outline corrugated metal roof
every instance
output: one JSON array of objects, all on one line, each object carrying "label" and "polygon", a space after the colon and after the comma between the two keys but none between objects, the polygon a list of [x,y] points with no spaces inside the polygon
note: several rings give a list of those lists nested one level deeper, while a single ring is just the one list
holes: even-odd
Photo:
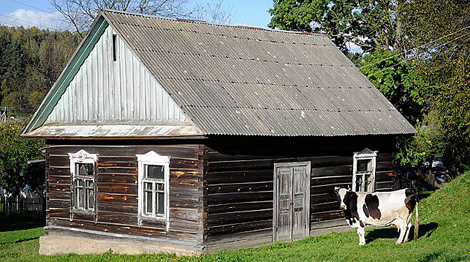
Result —
[{"label": "corrugated metal roof", "polygon": [[216,25],[198,22],[181,21],[113,11],[104,11],[103,15],[116,30],[141,61],[197,127],[206,135],[318,136],[385,134],[402,134],[413,133],[414,129],[393,106],[335,46],[326,36],[320,35]]}]

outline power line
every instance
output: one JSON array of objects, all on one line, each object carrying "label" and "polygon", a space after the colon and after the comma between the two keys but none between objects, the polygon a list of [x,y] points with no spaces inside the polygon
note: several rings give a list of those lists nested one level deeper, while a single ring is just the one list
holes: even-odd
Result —
[{"label": "power line", "polygon": [[[383,72],[384,71],[394,67],[397,65],[404,63],[406,62],[404,61],[399,61],[399,62],[384,68],[381,70],[371,75],[366,76],[369,77],[371,77]],[[459,39],[466,36],[470,35],[470,31],[469,33],[467,33],[457,37],[450,40],[445,43],[438,45],[436,48],[447,44],[451,42]],[[393,58],[395,56],[393,56],[386,59],[381,60],[381,61],[385,61],[385,60]]]},{"label": "power line", "polygon": [[457,33],[468,28],[470,28],[470,26],[466,26],[466,27],[460,29],[456,31],[445,36],[439,38],[435,40],[428,42],[430,43],[423,44],[419,46],[415,47],[405,51],[403,51],[387,58],[385,58],[381,60],[364,65],[360,67],[359,68],[359,69],[379,63],[393,58],[402,54],[404,54],[418,48],[421,48],[432,43]]},{"label": "power line", "polygon": [[7,22],[1,21],[0,19],[0,23],[8,26],[16,26],[14,24]]},{"label": "power line", "polygon": [[14,0],[9,0],[12,2],[26,6],[34,9],[48,13],[52,13],[54,11],[48,11],[34,6],[30,5]]},{"label": "power line", "polygon": [[[20,21],[28,24],[37,26],[38,27],[43,27],[45,26],[41,25],[28,21],[24,20],[14,17],[9,16],[2,14],[0,14],[0,16],[2,16],[8,19],[10,19]],[[53,27],[49,27],[54,30],[61,31],[58,29]],[[6,24],[10,24],[12,23],[8,23]]]}]

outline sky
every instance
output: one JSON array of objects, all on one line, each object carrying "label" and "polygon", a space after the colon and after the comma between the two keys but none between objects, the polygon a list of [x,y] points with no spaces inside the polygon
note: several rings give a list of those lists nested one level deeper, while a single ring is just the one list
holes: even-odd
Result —
[{"label": "sky", "polygon": [[[43,29],[48,28],[52,30],[60,30],[67,29],[62,17],[52,6],[49,0],[0,0],[0,25],[30,27],[35,26]],[[224,10],[229,10],[233,15],[233,25],[243,25],[255,27],[266,28],[270,20],[270,16],[267,10],[273,7],[273,0],[223,0]],[[215,0],[195,0],[201,3],[219,2]]]}]

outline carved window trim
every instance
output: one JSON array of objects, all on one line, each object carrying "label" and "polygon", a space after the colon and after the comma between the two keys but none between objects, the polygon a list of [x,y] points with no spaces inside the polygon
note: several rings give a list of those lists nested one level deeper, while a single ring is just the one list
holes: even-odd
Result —
[{"label": "carved window trim", "polygon": [[[139,227],[142,223],[142,221],[157,221],[164,222],[168,231],[169,228],[169,208],[170,204],[169,193],[169,184],[170,172],[169,168],[170,158],[169,156],[162,156],[153,151],[151,151],[145,154],[138,154],[136,155],[138,163],[138,221]],[[161,193],[161,190],[156,190],[156,184],[163,184],[164,204],[164,214],[156,214],[155,210],[156,206],[153,202],[152,214],[145,212],[147,207],[145,201],[144,193],[145,193],[144,184],[153,184],[153,189],[151,191],[155,202],[157,193]],[[158,179],[146,178],[145,175],[149,166],[163,166],[164,171],[164,175],[163,179]]]},{"label": "carved window trim", "polygon": [[[354,152],[353,159],[353,168],[352,189],[353,191],[364,192],[374,192],[375,190],[376,165],[376,160],[378,151],[373,151],[367,148],[366,148],[359,152]],[[359,170],[362,169],[364,164],[368,165],[367,166],[365,171]],[[358,189],[358,183],[361,184]],[[365,180],[368,183],[364,183]]]},{"label": "carved window trim", "polygon": [[[70,207],[71,211],[70,218],[72,220],[74,214],[94,215],[96,221],[97,203],[97,192],[96,165],[98,158],[98,154],[91,154],[82,149],[75,153],[69,153],[71,180],[71,198]],[[92,164],[92,175],[81,175],[77,169],[81,164]],[[93,197],[93,205],[90,209],[88,199],[89,197]]]}]

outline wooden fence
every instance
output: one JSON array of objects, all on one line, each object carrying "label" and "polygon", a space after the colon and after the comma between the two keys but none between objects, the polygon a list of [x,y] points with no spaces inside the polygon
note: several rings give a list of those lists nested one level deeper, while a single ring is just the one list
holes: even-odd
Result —
[{"label": "wooden fence", "polygon": [[44,198],[37,194],[28,194],[12,197],[2,197],[1,200],[2,207],[1,207],[0,211],[3,216],[12,216],[24,218],[43,219],[45,218],[45,203]]}]

